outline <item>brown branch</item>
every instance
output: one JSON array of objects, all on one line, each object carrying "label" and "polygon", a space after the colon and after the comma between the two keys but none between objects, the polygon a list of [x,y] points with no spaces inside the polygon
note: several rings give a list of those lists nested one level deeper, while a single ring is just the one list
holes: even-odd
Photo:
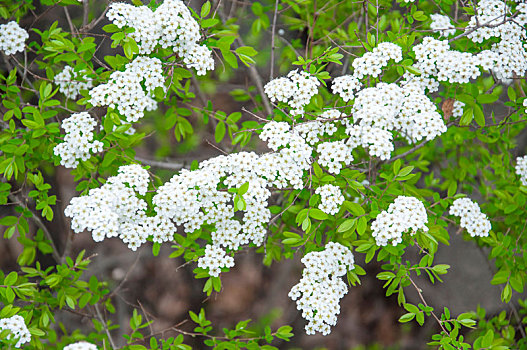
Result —
[{"label": "brown branch", "polygon": [[274,77],[274,64],[275,58],[274,60],[275,49],[275,45],[276,25],[277,20],[278,8],[279,0],[275,0],[275,5],[274,14],[272,27],[271,46],[270,69],[270,73],[269,80],[272,80]]}]

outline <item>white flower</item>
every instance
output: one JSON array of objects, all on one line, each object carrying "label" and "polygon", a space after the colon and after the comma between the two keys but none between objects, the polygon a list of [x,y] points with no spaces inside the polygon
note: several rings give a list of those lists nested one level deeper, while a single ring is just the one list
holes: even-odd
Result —
[{"label": "white flower", "polygon": [[354,69],[354,76],[359,79],[361,79],[366,76],[378,77],[382,72],[382,68],[386,67],[389,61],[400,62],[402,59],[402,48],[394,43],[386,42],[382,42],[370,52],[366,52],[362,57],[357,58],[353,61],[352,65]]},{"label": "white flower", "polygon": [[454,35],[456,31],[454,26],[452,24],[449,17],[444,15],[438,14],[431,14],[430,17],[432,21],[431,25],[430,23],[430,28],[435,31],[441,33],[441,35],[448,36]]},{"label": "white flower", "polygon": [[205,269],[209,269],[209,275],[214,277],[218,277],[221,271],[221,267],[229,268],[234,266],[234,259],[230,256],[226,255],[226,252],[222,249],[216,246],[211,245],[207,245],[205,249],[205,254],[198,259],[198,266]]},{"label": "white flower", "polygon": [[97,350],[97,346],[94,345],[90,343],[83,341],[68,345],[63,348],[63,350]]},{"label": "white flower", "polygon": [[395,200],[389,207],[387,211],[383,211],[379,214],[371,225],[372,235],[375,239],[378,246],[384,246],[390,243],[394,246],[402,242],[402,234],[408,232],[412,235],[419,230],[428,231],[426,224],[428,220],[425,207],[421,201],[414,197],[398,196]]},{"label": "white flower", "polygon": [[13,339],[18,340],[15,346],[16,348],[20,348],[22,345],[31,341],[31,335],[26,325],[23,316],[15,315],[9,318],[0,319],[0,331],[9,330],[9,332],[5,339],[9,340]]},{"label": "white flower", "polygon": [[302,262],[305,266],[301,280],[289,291],[289,297],[297,303],[297,309],[302,311],[302,317],[306,319],[308,323],[305,327],[307,335],[315,334],[316,331],[326,335],[331,332],[331,326],[335,326],[340,309],[339,300],[348,292],[347,287],[340,277],[345,275],[347,271],[354,268],[354,257],[350,250],[339,243],[331,242],[326,245],[325,250],[318,252],[311,252],[307,254],[302,258]]},{"label": "white flower", "polygon": [[321,210],[327,214],[332,215],[336,214],[339,210],[340,205],[344,202],[344,198],[338,186],[327,184],[317,188],[315,191],[316,194],[320,194],[321,198],[321,202],[318,207]]},{"label": "white flower", "polygon": [[59,87],[59,91],[67,97],[71,99],[75,99],[77,97],[81,90],[90,89],[92,86],[92,82],[91,78],[87,78],[84,76],[86,72],[83,70],[78,72],[74,71],[73,67],[67,65],[61,72],[54,77],[54,81]]},{"label": "white flower", "polygon": [[93,140],[94,136],[93,131],[97,123],[95,119],[86,112],[74,113],[69,117],[63,120],[61,126],[66,131],[66,135],[64,137],[64,142],[56,145],[53,150],[55,155],[60,156],[62,165],[68,168],[76,168],[80,160],[87,160],[91,157],[91,153],[103,152],[103,143],[97,140]]},{"label": "white flower", "polygon": [[282,77],[272,80],[264,86],[264,90],[266,94],[272,102],[278,101],[280,102],[287,103],[291,108],[291,114],[296,115],[304,114],[304,107],[309,103],[311,98],[318,92],[318,87],[320,83],[317,78],[304,71],[295,70],[288,73],[287,78]]},{"label": "white flower", "polygon": [[90,90],[90,103],[95,106],[110,106],[117,109],[126,119],[126,122],[131,123],[135,122],[144,116],[144,110],[151,111],[157,109],[157,102],[152,98],[155,88],[159,87],[164,89],[164,78],[160,59],[143,56],[138,56],[131,62],[126,65],[124,72],[119,71],[113,72],[110,76],[108,83],[99,85]]},{"label": "white flower", "polygon": [[65,215],[72,218],[71,225],[74,232],[79,233],[87,229],[92,232],[93,240],[99,242],[107,238],[118,237],[134,251],[155,231],[156,241],[168,241],[176,231],[173,224],[160,218],[146,216],[147,203],[136,195],[145,195],[148,187],[149,177],[148,172],[138,165],[128,165],[119,167],[119,174],[111,178],[100,188],[90,190],[87,196],[73,198],[65,210]]},{"label": "white flower", "polygon": [[207,70],[214,70],[214,61],[211,50],[204,45],[199,44],[201,37],[199,24],[192,16],[190,11],[182,0],[165,0],[154,12],[146,6],[135,6],[123,3],[112,3],[107,14],[108,19],[120,28],[127,26],[136,30],[128,35],[139,44],[139,53],[144,54],[151,54],[158,45],[164,48],[171,47],[176,54],[181,58],[187,67],[196,69],[198,75],[205,75]]},{"label": "white flower", "polygon": [[522,156],[524,157],[517,157],[516,160],[517,163],[515,168],[516,174],[520,176],[520,180],[523,186],[527,186],[527,156]]},{"label": "white flower", "polygon": [[10,55],[14,54],[18,52],[23,52],[25,47],[25,41],[30,37],[26,30],[20,27],[16,21],[12,21],[6,24],[0,24],[0,50],[4,51],[5,55]]},{"label": "white flower", "polygon": [[333,93],[339,95],[346,103],[354,98],[354,94],[362,85],[359,80],[355,75],[344,75],[334,79],[331,88]]},{"label": "white flower", "polygon": [[473,237],[477,236],[484,237],[488,236],[491,229],[491,224],[486,215],[481,212],[479,205],[468,198],[460,198],[455,200],[450,208],[450,215],[460,216],[460,226],[467,229],[468,233]]}]

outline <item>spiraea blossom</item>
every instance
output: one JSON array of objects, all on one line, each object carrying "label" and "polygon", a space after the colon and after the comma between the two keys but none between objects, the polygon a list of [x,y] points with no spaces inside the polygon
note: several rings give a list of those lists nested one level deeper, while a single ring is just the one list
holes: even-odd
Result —
[{"label": "spiraea blossom", "polygon": [[479,236],[480,237],[484,237],[488,236],[491,229],[491,224],[486,215],[481,212],[479,205],[468,198],[459,198],[455,200],[450,208],[450,215],[460,216],[460,226],[466,229],[469,234],[473,237]]},{"label": "spiraea blossom", "polygon": [[61,126],[65,131],[64,142],[57,144],[54,148],[54,154],[61,157],[60,164],[68,168],[77,168],[80,159],[84,161],[90,158],[92,153],[103,152],[103,142],[94,139],[94,129],[98,122],[86,112],[74,113],[68,118],[64,119]]},{"label": "spiraea blossom", "polygon": [[205,249],[205,254],[198,259],[198,266],[205,269],[208,269],[209,275],[214,277],[218,277],[221,271],[221,268],[229,268],[234,266],[234,261],[233,257],[226,255],[226,252],[221,248],[217,246],[211,245],[207,245]]},{"label": "spiraea blossom", "polygon": [[319,142],[324,135],[330,136],[334,134],[338,129],[337,125],[346,122],[342,119],[346,116],[336,109],[327,109],[316,119],[308,122],[297,124],[294,129],[309,145],[314,145]]},{"label": "spiraea blossom", "polygon": [[308,323],[305,327],[306,332],[309,336],[318,332],[327,335],[331,332],[331,326],[335,326],[340,309],[340,300],[348,291],[347,287],[340,277],[345,275],[347,271],[354,268],[354,257],[350,250],[339,243],[331,242],[326,245],[324,250],[319,252],[311,252],[305,255],[301,261],[305,266],[302,277],[297,285],[292,287],[289,293],[289,297],[297,303],[297,309],[302,311],[302,317],[306,319]]},{"label": "spiraea blossom", "polygon": [[405,233],[414,234],[419,230],[428,231],[426,224],[428,220],[425,207],[421,201],[413,197],[399,196],[390,205],[387,210],[380,213],[373,222],[371,226],[372,234],[375,239],[378,246],[386,246],[389,242],[394,246],[402,242],[402,235]]},{"label": "spiraea blossom", "polygon": [[523,186],[527,186],[527,156],[522,156],[524,157],[517,157],[516,160],[516,164],[517,162],[515,169],[516,174],[520,176],[520,180]]},{"label": "spiraea blossom", "polygon": [[329,215],[333,215],[337,213],[340,209],[340,205],[344,202],[344,198],[339,187],[334,185],[326,184],[316,189],[315,193],[321,195],[321,201],[318,208],[324,212]]},{"label": "spiraea blossom", "polygon": [[272,102],[282,102],[288,104],[291,109],[291,114],[295,115],[304,114],[304,107],[309,103],[311,98],[318,92],[318,87],[320,83],[317,78],[304,71],[295,70],[288,73],[287,77],[283,77],[272,80],[265,85],[264,90],[266,94]]},{"label": "spiraea blossom", "polygon": [[[265,225],[271,217],[267,201],[271,194],[269,188],[283,188],[290,186],[296,189],[304,188],[302,180],[311,163],[312,148],[285,123],[270,122],[266,126],[264,137],[275,152],[261,155],[250,152],[244,152],[212,158],[201,163],[198,170],[183,170],[158,189],[152,201],[156,215],[146,216],[147,204],[143,198],[148,187],[148,172],[137,165],[119,167],[119,175],[112,177],[100,188],[90,190],[87,196],[73,198],[65,213],[71,220],[72,229],[76,232],[90,230],[95,241],[100,241],[108,237],[119,237],[134,251],[151,236],[155,242],[161,243],[170,240],[180,225],[186,233],[192,233],[204,224],[213,225],[211,235],[213,248],[206,249],[209,258],[201,261],[201,266],[210,268],[209,273],[219,273],[219,267],[230,267],[230,260],[226,257],[224,249],[236,250],[242,245],[252,243],[258,246],[263,243],[266,233]],[[232,188],[239,188],[246,183],[250,184],[243,196],[246,208],[239,208],[235,216],[233,202],[236,195],[225,190]],[[215,256],[220,260],[215,263],[211,261]]]},{"label": "spiraea blossom", "polygon": [[345,102],[352,100],[355,96],[355,92],[359,90],[362,85],[358,77],[354,75],[346,75],[335,78],[331,86],[332,92],[339,95]]},{"label": "spiraea blossom", "polygon": [[430,25],[430,28],[444,36],[449,36],[454,35],[456,31],[454,26],[452,24],[449,17],[444,15],[438,14],[431,14],[430,17],[432,21]]},{"label": "spiraea blossom", "polygon": [[[87,229],[92,232],[93,241],[100,242],[106,238],[119,237],[134,251],[142,244],[153,231],[152,223],[147,217],[145,212],[147,205],[144,199],[138,197],[138,195],[145,196],[148,187],[149,177],[147,171],[138,165],[128,165],[119,167],[119,175],[110,178],[102,187],[90,190],[87,196],[73,198],[65,210],[65,216],[72,218],[71,225],[74,232],[79,233]],[[170,223],[163,223],[169,226]]]},{"label": "spiraea blossom", "polygon": [[12,21],[5,24],[0,24],[0,50],[4,52],[6,55],[10,55],[14,54],[18,52],[23,52],[25,47],[25,41],[30,37],[26,30],[20,27],[16,21]]},{"label": "spiraea blossom", "polygon": [[145,110],[150,111],[157,109],[157,103],[152,97],[155,88],[160,87],[164,89],[164,78],[160,59],[143,56],[139,56],[125,66],[125,71],[116,71],[111,74],[108,83],[99,85],[90,90],[90,103],[95,106],[106,106],[117,109],[119,113],[125,117],[127,123],[131,123],[135,122],[142,118]]},{"label": "spiraea blossom", "polygon": [[[491,50],[497,57],[492,70],[497,78],[506,83],[510,83],[515,74],[518,76],[523,76],[527,70],[527,48],[524,44],[527,34],[525,27],[527,23],[527,4],[523,3],[519,3],[516,7],[517,16],[512,21],[503,20],[512,16],[512,12],[511,8],[507,3],[500,0],[483,0],[478,2],[476,8],[477,12],[477,16],[472,16],[466,28],[469,33],[467,37],[476,43],[481,43],[487,40],[496,38],[500,40],[492,44]],[[473,29],[477,27],[475,31]]]},{"label": "spiraea blossom", "polygon": [[344,141],[332,141],[324,142],[318,145],[317,150],[318,156],[318,161],[321,166],[327,167],[329,173],[335,174],[339,174],[342,168],[342,164],[347,165],[351,164],[353,160],[352,152],[353,148]]},{"label": "spiraea blossom", "polygon": [[200,45],[201,37],[199,24],[192,16],[190,11],[182,0],[165,0],[154,12],[146,6],[137,6],[121,3],[112,3],[107,14],[108,19],[120,28],[127,26],[136,30],[129,34],[139,45],[139,53],[144,54],[151,54],[159,45],[163,48],[171,48],[183,61],[187,67],[196,69],[197,75],[204,75],[209,70],[214,70],[214,61],[211,50],[204,45]]},{"label": "spiraea blossom", "polygon": [[71,99],[75,99],[79,94],[81,90],[89,90],[92,86],[92,82],[91,78],[85,76],[85,72],[84,70],[76,72],[73,67],[67,65],[61,72],[54,77],[54,81],[59,87],[59,91],[67,97]]},{"label": "spiraea blossom", "polygon": [[63,350],[97,350],[97,346],[93,344],[83,341],[65,346]]},{"label": "spiraea blossom", "polygon": [[0,331],[8,330],[9,332],[6,337],[7,340],[15,340],[17,341],[15,345],[16,348],[20,348],[22,345],[31,341],[31,335],[26,325],[23,317],[19,315],[14,315],[14,316],[7,318],[0,319]]},{"label": "spiraea blossom", "polygon": [[386,67],[389,61],[392,60],[396,63],[402,61],[402,51],[401,47],[393,43],[387,42],[382,42],[370,52],[366,52],[362,57],[357,58],[353,61],[352,65],[354,69],[354,74],[359,80],[366,76],[378,77],[382,72],[382,68]]},{"label": "spiraea blossom", "polygon": [[414,143],[423,139],[432,140],[446,131],[446,126],[434,103],[427,97],[422,89],[404,89],[396,84],[379,83],[374,87],[367,88],[358,92],[352,109],[352,116],[355,124],[349,124],[345,132],[350,136],[346,143],[353,148],[360,146],[368,148],[370,154],[383,159],[389,159],[394,148],[392,140],[392,132],[397,131],[410,142]]},{"label": "spiraea blossom", "polygon": [[460,52],[455,50],[451,50],[447,40],[438,40],[431,37],[425,37],[421,43],[413,47],[413,51],[415,52],[417,61],[413,66],[425,74],[434,77],[439,81],[446,81],[452,83],[467,83],[472,79],[477,78],[481,73],[479,66],[481,60],[477,56],[467,52]]},{"label": "spiraea blossom", "polygon": [[455,118],[458,118],[462,116],[464,111],[465,103],[456,100],[453,104],[452,116]]}]

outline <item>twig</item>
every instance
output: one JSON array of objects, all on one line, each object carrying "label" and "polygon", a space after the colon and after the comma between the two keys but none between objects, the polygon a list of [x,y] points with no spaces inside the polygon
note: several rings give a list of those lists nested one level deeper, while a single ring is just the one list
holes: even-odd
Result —
[{"label": "twig", "polygon": [[99,320],[103,326],[106,333],[111,346],[112,346],[113,349],[117,349],[114,342],[109,330],[107,326],[107,324],[102,315],[99,309],[98,304],[94,304],[96,305],[94,306]]},{"label": "twig", "polygon": [[70,28],[70,30],[73,36],[77,36],[78,35],[77,31],[74,26],[72,21],[67,7],[64,7],[64,12],[68,23]]},{"label": "twig", "polygon": [[271,45],[271,49],[270,68],[270,73],[269,80],[272,80],[274,76],[274,62],[275,44],[276,24],[277,19],[278,9],[279,0],[275,0],[275,5],[274,14],[272,28]]},{"label": "twig", "polygon": [[425,141],[420,144],[401,154],[389,159],[384,163],[390,163],[398,159],[403,158],[421,148],[428,143]]},{"label": "twig", "polygon": [[135,159],[136,160],[144,164],[157,168],[165,169],[170,170],[179,170],[185,167],[185,164],[183,163],[174,162],[170,161],[161,161],[151,160],[136,156]]},{"label": "twig", "polygon": [[83,2],[83,18],[82,27],[80,28],[84,28],[87,25],[89,17],[89,0],[82,0]]},{"label": "twig", "polygon": [[[86,32],[94,28],[104,17],[109,8],[110,7],[106,7],[102,14],[96,19],[91,21],[91,22],[86,25],[83,25],[80,29],[81,32]],[[84,0],[87,1],[89,0]]]}]

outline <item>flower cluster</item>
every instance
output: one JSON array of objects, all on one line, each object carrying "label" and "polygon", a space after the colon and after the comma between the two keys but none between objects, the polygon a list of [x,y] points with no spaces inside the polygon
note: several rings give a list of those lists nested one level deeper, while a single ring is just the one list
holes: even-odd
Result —
[{"label": "flower cluster", "polygon": [[476,78],[481,75],[480,66],[485,69],[491,69],[496,63],[498,58],[496,53],[489,50],[485,50],[475,55],[470,53],[451,50],[447,41],[435,39],[431,37],[425,37],[421,43],[413,47],[413,51],[415,52],[417,61],[413,66],[426,75],[436,77],[438,81],[446,81],[452,83],[467,83],[472,79]]},{"label": "flower cluster", "polygon": [[430,28],[435,31],[438,32],[442,35],[447,36],[454,35],[456,31],[455,27],[452,24],[449,17],[444,15],[438,14],[432,14],[430,17],[432,21],[430,25]]},{"label": "flower cluster", "polygon": [[366,76],[378,77],[382,72],[382,68],[386,67],[389,61],[400,62],[402,59],[402,51],[401,47],[393,43],[387,42],[382,42],[370,52],[367,52],[361,57],[356,58],[353,62],[354,74],[359,80]]},{"label": "flower cluster", "polygon": [[527,186],[527,156],[522,156],[524,157],[517,157],[516,159],[516,163],[517,163],[515,168],[516,174],[520,176],[520,179],[523,186]]},{"label": "flower cluster", "polygon": [[90,103],[95,106],[108,106],[111,108],[116,108],[125,118],[128,123],[132,123],[137,121],[144,116],[144,110],[151,111],[157,109],[157,103],[151,96],[155,88],[160,87],[164,89],[164,80],[161,63],[160,59],[143,56],[139,56],[125,66],[125,72],[117,71],[112,73],[108,83],[100,85],[90,90],[89,94],[91,98]]},{"label": "flower cluster", "polygon": [[395,246],[402,242],[402,234],[408,232],[413,235],[419,230],[428,231],[426,224],[428,220],[424,204],[415,197],[399,196],[389,206],[387,211],[382,211],[375,219],[371,226],[372,234],[375,239],[378,246],[385,246],[389,243]]},{"label": "flower cluster", "polygon": [[68,168],[76,168],[80,160],[84,161],[90,158],[91,153],[103,152],[103,143],[97,140],[93,140],[94,136],[93,131],[98,122],[86,112],[74,113],[68,118],[64,119],[61,125],[66,132],[63,143],[60,143],[55,146],[53,150],[55,155],[61,158],[60,164]]},{"label": "flower cluster", "polygon": [[14,316],[7,318],[0,319],[0,332],[8,329],[9,333],[6,337],[7,341],[12,339],[17,340],[15,347],[19,349],[22,345],[31,341],[31,335],[26,325],[23,317],[18,315],[14,315]]},{"label": "flower cluster", "polygon": [[339,187],[334,185],[326,184],[316,189],[315,193],[321,195],[321,202],[318,207],[321,210],[327,214],[332,215],[336,214],[339,210],[340,205],[344,202],[344,198],[341,192]]},{"label": "flower cluster", "polygon": [[313,145],[319,142],[321,137],[325,134],[329,136],[333,135],[337,131],[337,127],[334,122],[334,121],[344,117],[344,114],[337,110],[333,109],[330,109],[325,111],[315,120],[299,124],[295,126],[295,130],[308,144]]},{"label": "flower cluster", "polygon": [[484,237],[488,236],[491,229],[491,224],[486,215],[481,212],[479,205],[468,198],[460,198],[455,200],[450,208],[450,215],[460,216],[460,226],[467,229],[468,233],[473,237],[477,236]]},{"label": "flower cluster", "polygon": [[453,117],[458,118],[462,116],[463,115],[465,103],[456,100],[453,104],[452,115]]},{"label": "flower cluster", "polygon": [[83,70],[76,72],[72,66],[66,65],[62,71],[54,77],[54,81],[59,87],[59,91],[67,97],[71,99],[75,99],[79,94],[81,90],[89,90],[92,86],[92,82],[91,78],[85,77],[85,71]]},{"label": "flower cluster", "polygon": [[[311,149],[301,137],[293,133],[287,123],[269,122],[264,128],[261,138],[269,141],[269,146],[276,152],[260,155],[250,152],[244,152],[212,158],[201,163],[199,169],[192,171],[183,170],[160,188],[153,199],[157,215],[184,227],[184,232],[191,233],[205,223],[215,227],[211,233],[212,245],[216,247],[213,252],[210,248],[211,256],[221,257],[219,262],[202,262],[203,266],[223,266],[225,254],[218,251],[224,249],[237,250],[240,246],[251,243],[258,246],[262,244],[266,233],[265,223],[272,217],[266,203],[271,194],[269,187],[282,188],[289,186],[298,189],[303,187],[302,180],[304,173],[310,166]],[[246,183],[250,184],[243,196],[246,208],[237,208],[239,213],[235,215],[234,201],[237,194],[225,190],[229,188],[240,188]]]},{"label": "flower cluster", "polygon": [[410,142],[416,142],[422,139],[431,140],[446,131],[446,127],[434,104],[424,93],[423,89],[403,89],[396,84],[379,83],[374,87],[363,89],[357,95],[352,110],[353,120],[357,123],[348,125],[346,132],[350,137],[346,142],[351,148],[362,146],[369,149],[369,153],[382,159],[389,159],[394,148],[392,141],[392,131],[399,131]]},{"label": "flower cluster", "polygon": [[14,54],[18,52],[23,52],[25,47],[25,42],[29,37],[27,31],[20,27],[16,21],[12,21],[6,24],[0,24],[0,50],[4,51],[5,55],[10,55]]},{"label": "flower cluster", "polygon": [[130,35],[139,45],[139,53],[144,54],[150,54],[158,45],[164,48],[171,47],[178,56],[183,59],[184,64],[188,67],[196,69],[198,75],[205,75],[207,70],[214,70],[214,61],[211,51],[204,45],[199,44],[201,37],[199,24],[192,16],[190,11],[181,0],[165,0],[154,12],[146,6],[137,6],[121,3],[112,3],[107,14],[108,19],[120,28],[126,26],[136,29]]},{"label": "flower cluster", "polygon": [[292,287],[288,295],[293,300],[297,302],[297,309],[302,311],[302,317],[306,319],[308,323],[305,327],[307,335],[315,334],[316,331],[326,335],[331,332],[331,326],[335,325],[337,321],[337,316],[340,312],[339,300],[348,292],[347,287],[340,277],[345,275],[347,271],[354,268],[354,257],[350,250],[344,246],[338,243],[331,242],[326,245],[325,250],[318,252],[311,252],[305,255],[301,260],[305,267],[303,271],[303,275],[298,284]]},{"label": "flower cluster", "polygon": [[508,83],[511,82],[514,75],[523,76],[527,70],[527,48],[524,44],[527,34],[524,27],[527,23],[527,4],[523,3],[518,4],[516,8],[517,14],[513,21],[509,20],[511,16],[511,8],[503,0],[483,0],[478,2],[476,10],[477,16],[472,16],[465,30],[470,33],[466,36],[476,43],[481,43],[486,40],[496,38],[501,40],[492,44],[491,50],[497,58],[492,69],[498,79]]},{"label": "flower cluster", "polygon": [[234,266],[234,261],[233,257],[226,255],[225,251],[219,247],[212,245],[207,245],[205,249],[205,254],[198,259],[198,267],[208,269],[209,275],[214,277],[218,277],[221,271],[221,268],[229,268]]},{"label": "flower cluster", "polygon": [[359,90],[362,84],[356,76],[352,75],[343,75],[345,76],[338,77],[334,79],[331,88],[333,93],[339,95],[346,103],[354,98],[354,93]]},{"label": "flower cluster", "polygon": [[97,346],[87,342],[83,341],[65,346],[63,350],[97,350]]},{"label": "flower cluster", "polygon": [[[235,250],[242,245],[250,243],[262,245],[266,232],[264,224],[270,220],[271,214],[268,208],[267,201],[271,194],[269,187],[282,188],[290,186],[296,189],[303,188],[302,179],[306,170],[310,167],[312,148],[285,123],[270,122],[265,126],[262,138],[268,140],[270,147],[276,152],[260,155],[250,152],[245,152],[212,158],[201,163],[199,169],[194,171],[184,170],[177,174],[168,182],[159,188],[152,201],[155,207],[155,216],[146,216],[147,202],[137,196],[146,194],[148,182],[148,173],[138,165],[123,166],[119,170],[119,175],[108,179],[107,183],[100,188],[90,190],[88,196],[73,198],[66,210],[65,215],[72,218],[72,227],[75,232],[80,232],[86,229],[90,230],[95,241],[101,241],[105,238],[118,236],[134,251],[152,234],[155,242],[164,242],[170,239],[177,230],[176,226],[183,225],[185,233],[192,233],[204,224],[212,225],[215,229],[211,232],[213,249],[208,249],[210,258],[201,262],[202,265],[212,267],[211,272],[217,271],[214,267],[229,266],[225,263],[225,254],[218,251],[225,248]],[[237,193],[227,192],[228,188],[239,188],[246,183],[250,184],[243,196],[245,208],[238,207],[239,213],[235,213],[233,204]],[[208,261],[214,257],[219,257],[216,263]]]},{"label": "flower cluster", "polygon": [[276,78],[267,83],[264,88],[266,94],[272,102],[278,101],[288,104],[291,108],[291,114],[296,115],[304,114],[304,107],[309,103],[311,98],[318,92],[318,87],[320,83],[317,78],[304,71],[295,70],[288,73],[287,77]]},{"label": "flower cluster", "polygon": [[[65,215],[72,218],[71,227],[77,234],[87,229],[91,231],[94,241],[99,242],[107,238],[118,237],[128,244],[129,248],[135,251],[141,244],[145,242],[148,236],[159,229],[156,225],[166,225],[170,227],[171,223],[161,222],[156,222],[146,216],[147,203],[136,195],[145,195],[148,187],[149,177],[147,171],[138,165],[128,165],[119,167],[119,174],[108,179],[102,187],[90,190],[87,196],[73,198],[65,211]],[[172,233],[175,230],[172,225]]]}]

